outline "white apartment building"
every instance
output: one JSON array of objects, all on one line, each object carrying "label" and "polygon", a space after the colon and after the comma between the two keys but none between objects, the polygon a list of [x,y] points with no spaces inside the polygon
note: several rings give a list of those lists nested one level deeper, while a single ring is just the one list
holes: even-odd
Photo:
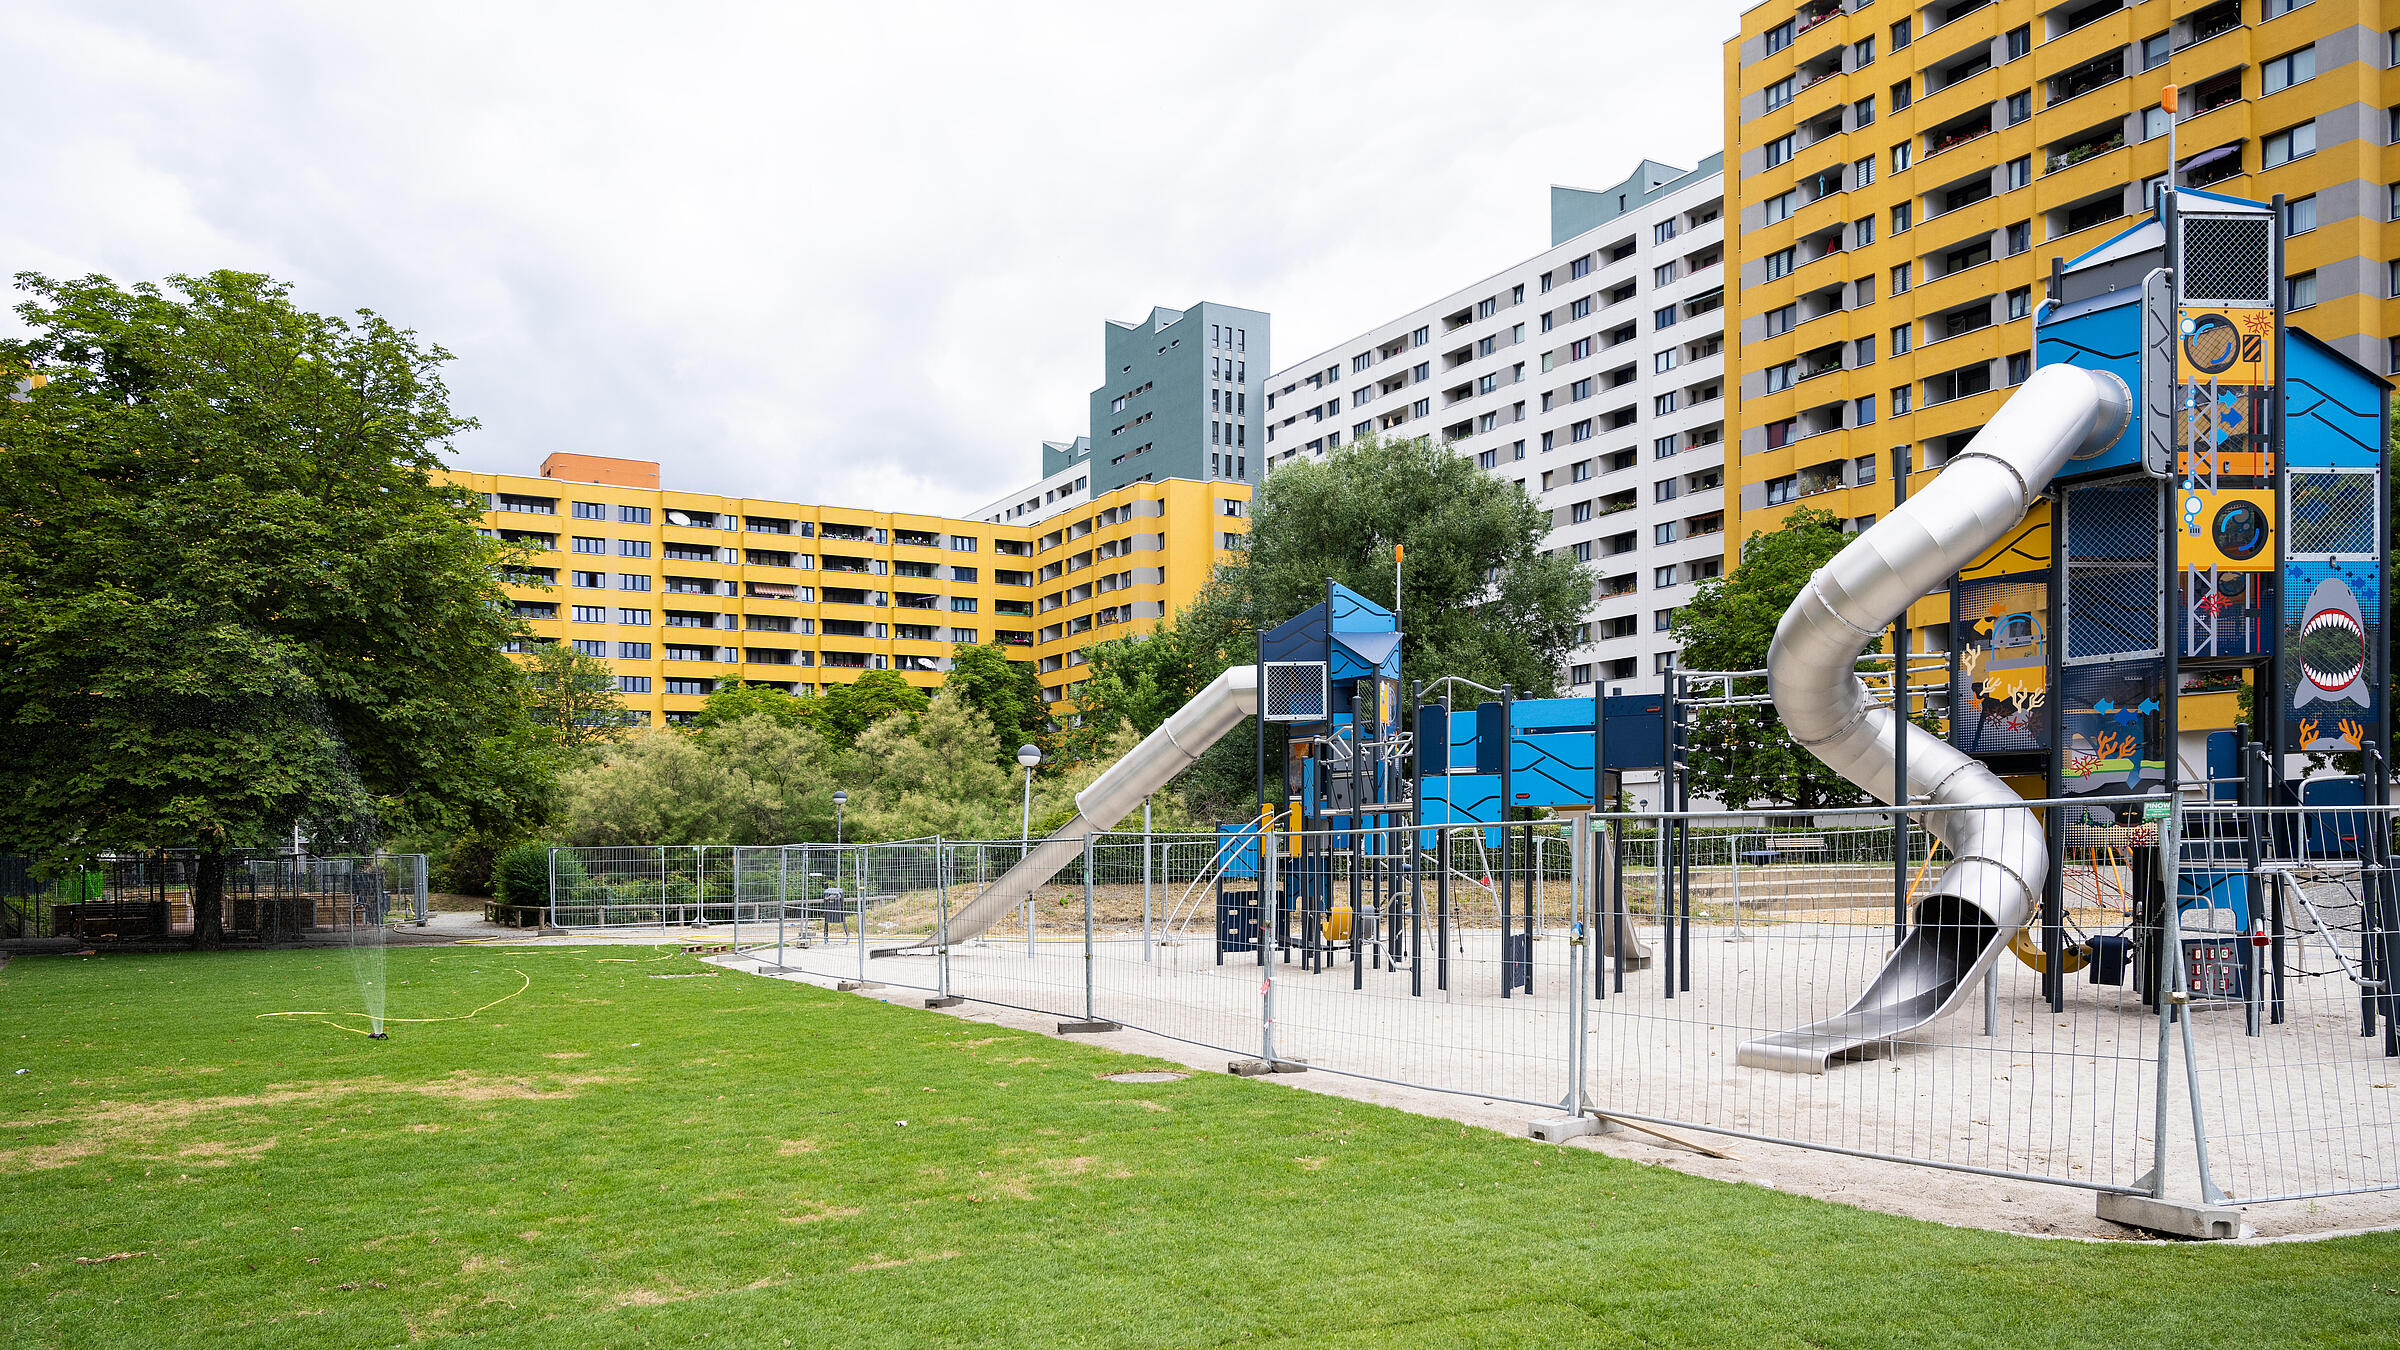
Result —
[{"label": "white apartment building", "polygon": [[1653,691],[1674,650],[1668,625],[1695,583],[1720,574],[1725,550],[1722,155],[1687,171],[1645,160],[1625,183],[1599,190],[1552,187],[1552,247],[1519,264],[1281,369],[1267,380],[1265,448],[1269,471],[1370,434],[1433,437],[1526,488],[1553,517],[1547,545],[1589,562],[1599,576],[1567,674],[1579,693],[1603,679],[1612,693]]}]

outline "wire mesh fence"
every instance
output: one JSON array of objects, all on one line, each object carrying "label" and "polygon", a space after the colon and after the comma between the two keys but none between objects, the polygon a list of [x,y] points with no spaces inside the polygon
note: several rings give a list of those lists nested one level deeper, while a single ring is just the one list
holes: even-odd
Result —
[{"label": "wire mesh fence", "polygon": [[[2387,974],[2400,971],[2400,902],[2390,874],[2391,812],[2222,809],[2155,798],[2093,798],[1894,819],[1890,809],[1598,815],[1495,826],[1214,834],[1097,833],[1005,908],[959,917],[1027,855],[1025,841],[933,841],[719,850],[563,850],[552,913],[600,924],[738,920],[778,967],[1144,1030],[1246,1057],[1429,1089],[2095,1190],[2267,1200],[2400,1187],[2400,1031]],[[2135,828],[2044,831],[2042,820],[2098,811]]]},{"label": "wire mesh fence", "polygon": [[[238,851],[224,855],[220,885],[219,932],[226,942],[271,944],[316,941],[359,927],[425,923],[428,917],[427,858],[417,854],[323,856],[291,851]],[[38,868],[19,856],[0,859],[0,940],[70,939],[91,944],[190,940],[196,929],[194,898],[202,888],[203,858],[190,850],[174,850],[140,854],[105,854],[65,868]]]}]

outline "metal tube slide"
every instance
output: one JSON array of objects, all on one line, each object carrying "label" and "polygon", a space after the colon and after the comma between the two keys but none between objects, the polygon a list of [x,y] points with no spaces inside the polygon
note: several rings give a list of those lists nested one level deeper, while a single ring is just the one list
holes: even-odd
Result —
[{"label": "metal tube slide", "polygon": [[1894,1038],[1948,1012],[2030,917],[2046,877],[2047,849],[2040,820],[1990,769],[1876,701],[1855,673],[1857,657],[1917,599],[1943,585],[2017,523],[2069,458],[2113,443],[2130,418],[2131,393],[2115,375],[2056,365],[2037,370],[1931,484],[1860,535],[1812,577],[1780,621],[1768,658],[1769,691],[1779,716],[1795,740],[1844,777],[1887,804],[1895,797],[1896,735],[1907,734],[1908,796],[1928,805],[1923,821],[1954,858],[1914,911],[1910,930],[1867,989],[1842,1015],[1742,1043],[1736,1061],[1746,1067],[1819,1074],[1836,1060],[1873,1057]]},{"label": "metal tube slide", "polygon": [[1082,852],[1082,840],[1095,829],[1106,829],[1139,808],[1144,797],[1167,785],[1217,740],[1257,710],[1256,667],[1241,665],[1229,668],[1076,797],[1077,814],[1029,851],[1017,864],[950,917],[946,937],[954,943],[974,938],[1008,914]]}]

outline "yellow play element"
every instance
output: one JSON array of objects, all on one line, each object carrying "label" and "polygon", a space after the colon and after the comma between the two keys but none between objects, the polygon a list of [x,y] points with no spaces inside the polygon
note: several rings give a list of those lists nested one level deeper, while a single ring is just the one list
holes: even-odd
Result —
[{"label": "yellow play element", "polygon": [[1322,940],[1329,942],[1345,942],[1349,940],[1352,928],[1353,912],[1347,905],[1334,907],[1321,925]]}]

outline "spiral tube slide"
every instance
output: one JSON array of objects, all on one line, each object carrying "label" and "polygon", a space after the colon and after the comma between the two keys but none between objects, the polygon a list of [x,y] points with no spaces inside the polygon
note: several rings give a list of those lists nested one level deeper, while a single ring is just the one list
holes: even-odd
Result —
[{"label": "spiral tube slide", "polygon": [[2018,522],[2068,459],[2106,447],[2122,433],[2130,415],[2131,393],[2115,375],[2054,365],[2037,370],[1929,486],[1864,532],[1812,576],[1779,623],[1768,657],[1769,695],[1793,738],[1842,776],[1887,804],[1895,796],[1896,735],[1906,734],[1909,800],[1927,804],[1923,821],[1954,858],[1914,911],[1909,931],[1863,994],[1839,1016],[1742,1043],[1736,1061],[1745,1067],[1821,1074],[1836,1060],[1873,1057],[1894,1039],[1949,1012],[2029,919],[2045,882],[2048,854],[2041,822],[1989,768],[1875,701],[1856,672],[1857,658],[1917,599],[1946,583]]},{"label": "spiral tube slide", "polygon": [[1095,829],[1106,829],[1138,808],[1143,798],[1167,785],[1216,741],[1257,710],[1257,668],[1246,665],[1229,668],[1076,797],[1077,814],[1025,854],[1014,866],[950,917],[946,932],[948,942],[972,940],[1016,908],[1080,854],[1084,838]]}]

